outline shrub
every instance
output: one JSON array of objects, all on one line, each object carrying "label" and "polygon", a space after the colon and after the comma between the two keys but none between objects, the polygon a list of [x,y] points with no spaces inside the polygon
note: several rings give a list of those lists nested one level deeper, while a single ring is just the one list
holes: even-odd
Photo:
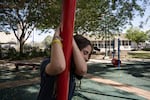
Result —
[{"label": "shrub", "polygon": [[146,51],[150,51],[150,48],[143,48],[142,50]]}]

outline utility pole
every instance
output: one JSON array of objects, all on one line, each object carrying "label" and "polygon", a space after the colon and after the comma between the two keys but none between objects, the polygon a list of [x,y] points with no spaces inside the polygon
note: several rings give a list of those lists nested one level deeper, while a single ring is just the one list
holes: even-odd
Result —
[{"label": "utility pole", "polygon": [[107,30],[108,26],[105,24],[109,24],[107,23],[109,22],[106,23],[107,19],[107,17],[108,16],[104,15],[104,19],[105,23],[104,21],[105,27],[103,28],[105,28],[104,32],[106,33],[104,33],[105,35],[104,39],[105,37],[105,54],[104,59],[109,59],[107,48],[107,37],[108,33],[107,35],[108,31],[108,28]]}]

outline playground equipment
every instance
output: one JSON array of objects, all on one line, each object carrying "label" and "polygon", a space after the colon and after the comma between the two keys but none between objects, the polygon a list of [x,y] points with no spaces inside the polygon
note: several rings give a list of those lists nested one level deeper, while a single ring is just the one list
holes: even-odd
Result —
[{"label": "playground equipment", "polygon": [[120,67],[121,62],[120,57],[120,39],[118,37],[118,58],[119,59],[115,58],[115,53],[116,53],[114,45],[115,45],[115,40],[113,40],[113,51],[112,56],[113,54],[112,63],[113,65],[117,67],[117,65],[119,69]]},{"label": "playground equipment", "polygon": [[69,81],[70,67],[70,61],[72,49],[72,39],[73,35],[74,21],[75,12],[76,4],[76,0],[63,0],[63,8],[62,13],[61,26],[62,24],[61,29],[62,29],[61,32],[61,36],[63,40],[63,51],[65,56],[66,64],[66,68],[64,72],[58,76],[57,85],[57,95],[56,99],[59,100],[68,100],[68,94],[69,88],[68,90],[69,85]]}]

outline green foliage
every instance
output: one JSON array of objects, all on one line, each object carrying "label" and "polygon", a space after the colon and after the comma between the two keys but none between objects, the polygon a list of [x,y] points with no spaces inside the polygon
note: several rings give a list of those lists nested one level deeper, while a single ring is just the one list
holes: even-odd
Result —
[{"label": "green foliage", "polygon": [[34,21],[37,23],[36,27],[42,30],[44,29],[55,28],[59,25],[61,17],[61,10],[62,6],[61,8],[62,1],[60,0],[41,0],[43,1],[39,0],[33,0],[37,2],[36,5],[35,9],[36,8],[38,12],[37,14],[36,12],[36,16],[34,12],[33,13],[34,16],[39,18],[37,19],[39,20]]},{"label": "green foliage", "polygon": [[[96,34],[103,34],[107,32],[108,34],[113,33],[117,31],[119,31],[124,28],[123,26],[131,20],[137,15],[143,16],[146,5],[149,1],[143,0],[91,0],[77,0],[76,14],[75,25],[75,32],[78,33],[83,34],[86,32],[93,32]],[[61,17],[62,0],[18,0],[20,1],[12,0],[2,0],[0,3],[1,8],[0,9],[0,29],[10,31],[10,28],[14,32],[16,37],[20,42],[21,45],[24,45],[25,41],[27,40],[31,33],[34,28],[35,27],[41,30],[52,28],[57,28],[55,27],[59,25],[61,18]],[[18,29],[21,29],[21,33],[18,37]]]},{"label": "green foliage", "polygon": [[[141,4],[140,6],[137,2],[137,0],[131,0],[133,1],[125,0],[122,1],[118,0],[111,0],[113,1],[105,0],[93,0],[95,1],[89,0],[78,0],[77,3],[76,11],[75,30],[81,32],[102,30],[103,29],[99,29],[103,26],[100,24],[104,24],[104,22],[106,19],[102,19],[103,15],[106,16],[107,16],[108,19],[113,19],[105,23],[109,24],[112,23],[114,23],[108,28],[117,30],[119,29],[118,27],[123,25],[125,24],[134,17],[135,11],[140,13],[139,14],[142,16],[144,12],[144,8],[147,2],[145,0],[141,0],[140,2]],[[26,21],[31,24],[33,24],[40,29],[54,28],[55,27],[60,23],[61,15],[62,1],[60,0],[29,0],[31,1],[26,0],[18,2],[11,1],[11,2],[7,0],[3,0],[9,5],[11,5],[15,7],[18,7],[18,9],[27,9],[26,13],[25,11],[24,13],[26,17]],[[112,15],[110,16],[108,18],[108,15]],[[29,5],[28,6],[28,7],[25,6]],[[18,6],[19,4],[19,8]]]},{"label": "green foliage", "polygon": [[141,50],[146,51],[150,51],[150,48],[144,48]]},{"label": "green foliage", "polygon": [[[106,28],[104,24],[109,24],[109,30],[113,31],[114,30],[118,30],[130,20],[134,17],[136,13],[142,16],[144,13],[144,8],[146,5],[148,1],[142,0],[138,3],[136,3],[140,1],[136,0],[131,0],[133,1],[127,0],[122,0],[124,1],[116,0],[111,0],[113,1],[107,0],[78,0],[77,3],[76,11],[75,30],[77,32],[83,33],[89,31],[93,31],[95,32],[100,31],[104,31],[104,28]],[[33,25],[39,28],[40,29],[56,28],[60,22],[61,16],[62,1],[60,0],[32,0],[14,1],[4,0],[1,3],[2,6],[8,9],[12,12],[12,10],[16,11],[23,10],[19,13],[13,13],[16,14],[15,16],[12,16],[12,19],[17,19],[17,17],[14,17],[18,14],[20,15],[18,16],[22,16],[22,21],[25,21],[29,25]],[[10,20],[15,24],[12,25],[17,25],[17,21]],[[101,18],[104,16],[106,18]],[[106,19],[110,19],[109,21]],[[4,20],[7,21],[8,19]]]},{"label": "green foliage", "polygon": [[148,35],[142,31],[138,30],[140,29],[134,28],[129,28],[131,29],[127,30],[126,38],[127,38],[132,41],[137,43],[137,46],[140,42],[144,42],[148,39]]},{"label": "green foliage", "polygon": [[147,32],[146,30],[146,34],[148,35],[148,39],[150,42],[150,30],[149,30]]},{"label": "green foliage", "polygon": [[137,58],[146,59],[150,59],[150,53],[130,53],[128,54],[132,56],[132,58]]},{"label": "green foliage", "polygon": [[[93,31],[95,33],[102,34],[107,32],[108,34],[113,33],[117,31],[122,31],[120,30],[124,28],[123,26],[132,20],[136,14],[139,14],[141,17],[144,13],[145,7],[148,1],[142,0],[140,2],[137,0],[110,0],[112,1],[108,0],[78,0],[77,3],[76,17],[75,24],[75,31],[79,33],[84,33],[88,31],[89,32]],[[139,5],[140,3],[142,5]]]},{"label": "green foliage", "polygon": [[[10,31],[8,32],[12,31],[16,37],[20,44],[20,56],[23,52],[23,48],[24,44],[31,34],[33,30],[36,23],[35,20],[38,18],[33,15],[33,12],[36,13],[36,9],[34,8],[31,8],[33,3],[35,3],[31,1],[30,4],[28,0],[15,1],[17,0],[9,1],[11,0],[3,0],[2,2],[1,0],[0,7],[1,5],[0,11],[1,15],[0,13],[0,29],[5,32]],[[34,5],[32,6],[34,7]]]},{"label": "green foliage", "polygon": [[1,1],[0,2],[0,27],[1,31],[8,32],[12,31],[15,35],[20,44],[20,54],[23,53],[23,47],[27,39],[28,39],[32,32],[35,27],[40,29],[42,30],[52,28],[59,24],[60,22],[60,18],[61,12],[60,7],[61,9],[61,1],[59,0],[18,0],[20,1],[12,0],[3,0]]}]

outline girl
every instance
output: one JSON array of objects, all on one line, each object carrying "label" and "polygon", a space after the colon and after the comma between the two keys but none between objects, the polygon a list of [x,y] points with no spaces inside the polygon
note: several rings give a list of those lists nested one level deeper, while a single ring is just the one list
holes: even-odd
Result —
[{"label": "girl", "polygon": [[[41,65],[41,78],[40,91],[38,96],[38,100],[56,100],[56,82],[58,75],[64,71],[66,66],[64,54],[63,52],[61,40],[62,40],[60,36],[60,29],[58,28],[55,33],[53,39],[51,46],[51,57],[44,60]],[[69,94],[68,99],[71,100],[71,97],[72,99],[75,88],[75,78],[81,80],[84,74],[86,74],[87,70],[87,65],[86,63],[90,57],[92,50],[92,46],[89,40],[80,35],[75,35],[73,39],[73,50],[71,62],[70,79],[69,90]]]}]

